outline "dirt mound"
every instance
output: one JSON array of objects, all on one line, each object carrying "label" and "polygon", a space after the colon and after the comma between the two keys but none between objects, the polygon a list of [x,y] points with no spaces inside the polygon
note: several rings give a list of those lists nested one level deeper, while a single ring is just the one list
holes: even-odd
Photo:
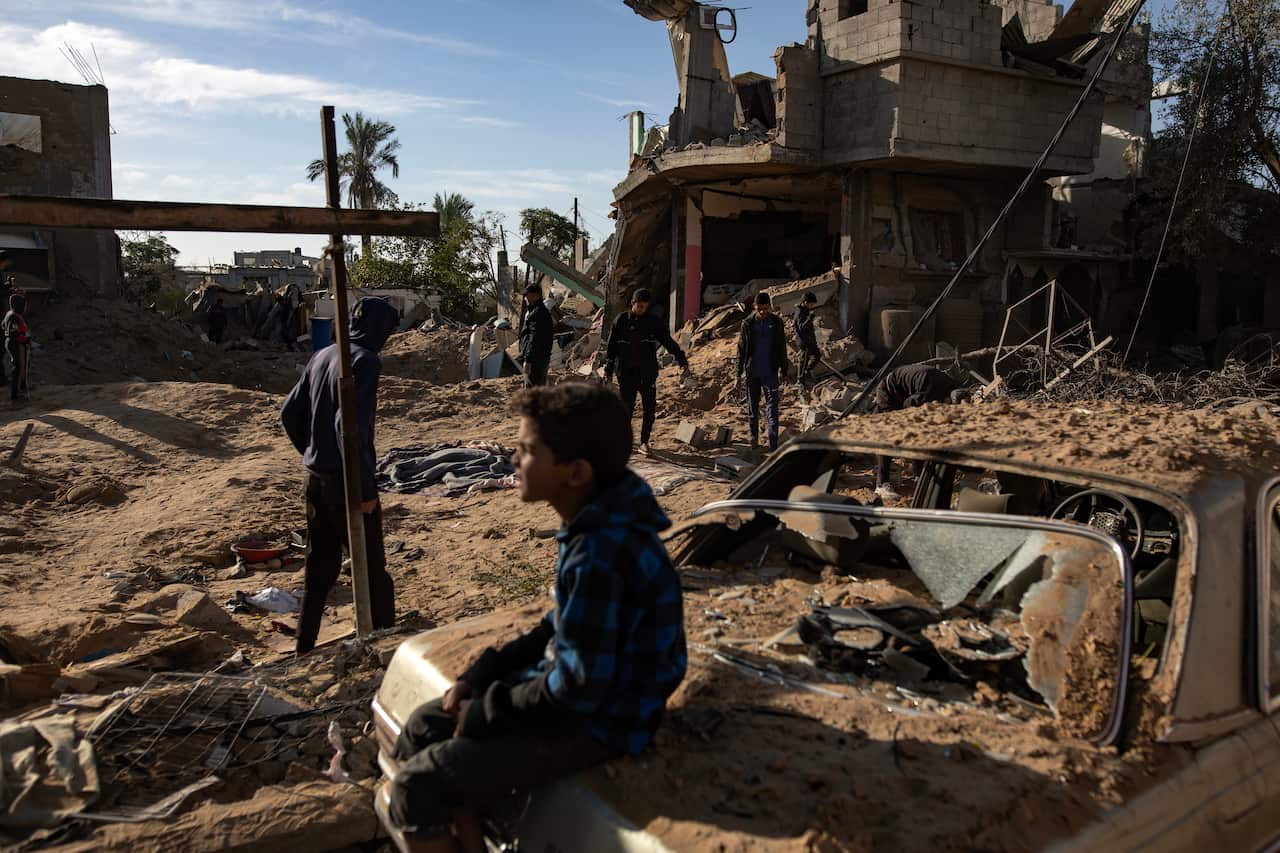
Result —
[{"label": "dirt mound", "polygon": [[1080,469],[1141,479],[1174,491],[1188,491],[1206,477],[1235,472],[1249,479],[1272,476],[1268,473],[1280,469],[1280,420],[1256,405],[1223,411],[1099,401],[1071,407],[1000,400],[991,403],[959,406],[933,405],[889,414],[848,418],[830,429],[837,435],[910,449],[955,449],[1003,459],[1018,458],[1066,469]]},{"label": "dirt mound", "polygon": [[277,392],[287,391],[297,377],[297,364],[305,364],[309,352],[227,350],[203,340],[195,327],[119,299],[77,297],[29,309],[28,315],[36,348],[32,355],[31,380],[38,396],[42,387],[130,381],[207,381]]},{"label": "dirt mound", "polygon": [[467,381],[469,377],[468,359],[470,331],[440,327],[429,331],[413,330],[392,335],[381,352],[384,375],[420,380],[434,384],[454,384]]}]

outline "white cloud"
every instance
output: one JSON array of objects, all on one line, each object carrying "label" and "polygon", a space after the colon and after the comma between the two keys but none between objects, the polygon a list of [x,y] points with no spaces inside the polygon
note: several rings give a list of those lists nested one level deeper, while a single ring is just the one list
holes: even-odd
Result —
[{"label": "white cloud", "polygon": [[524,126],[519,122],[500,118],[485,116],[462,116],[454,119],[457,123],[503,128],[511,128]]},{"label": "white cloud", "polygon": [[244,32],[270,30],[273,36],[301,37],[329,43],[349,43],[352,38],[389,39],[427,46],[456,54],[476,56],[499,56],[501,51],[471,41],[433,33],[424,33],[384,26],[359,16],[294,5],[283,2],[262,2],[258,0],[204,0],[198,3],[187,0],[146,0],[127,2],[96,2],[91,8],[136,20],[179,27]]},{"label": "white cloud", "polygon": [[621,109],[627,109],[631,110],[642,109],[651,109],[651,105],[644,101],[613,98],[583,91],[576,92],[579,96]]},{"label": "white cloud", "polygon": [[164,48],[129,37],[117,30],[69,22],[42,30],[0,24],[0,43],[7,47],[0,55],[0,73],[81,82],[57,49],[64,43],[94,45],[112,93],[113,109],[122,109],[126,114],[163,107],[194,110],[246,110],[277,115],[309,114],[322,103],[385,114],[457,108],[476,102],[436,96],[354,86],[309,76],[214,65],[170,54]]}]

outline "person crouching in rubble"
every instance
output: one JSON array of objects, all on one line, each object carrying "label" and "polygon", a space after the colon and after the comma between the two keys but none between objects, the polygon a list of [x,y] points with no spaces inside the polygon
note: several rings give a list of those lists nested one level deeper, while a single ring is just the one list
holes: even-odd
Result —
[{"label": "person crouching in rubble", "polygon": [[629,311],[620,315],[613,325],[608,341],[605,374],[606,382],[611,382],[616,370],[621,398],[629,413],[633,412],[637,395],[641,398],[642,407],[641,452],[647,455],[656,414],[656,385],[659,372],[657,349],[660,345],[675,357],[686,377],[690,376],[688,358],[668,332],[665,323],[659,318],[648,313],[651,297],[649,289],[640,288],[633,295]]},{"label": "person crouching in rubble", "polygon": [[26,308],[26,299],[24,295],[14,292],[8,299],[9,310],[0,322],[3,332],[5,350],[9,357],[12,370],[9,380],[11,402],[16,404],[22,394],[29,394],[28,374],[31,345],[28,327],[23,313]]},{"label": "person crouching in rubble", "polygon": [[687,664],[680,581],[658,534],[670,525],[648,485],[626,467],[632,447],[631,416],[609,386],[570,381],[550,388],[523,391],[513,405],[519,414],[518,459],[521,501],[548,503],[561,518],[554,609],[529,632],[497,649],[488,648],[443,697],[421,707],[410,717],[394,749],[403,766],[383,789],[378,802],[402,851],[485,850],[476,813],[521,789],[529,789],[648,747],[663,716],[666,701],[684,677]]},{"label": "person crouching in rubble", "polygon": [[[340,573],[343,547],[347,544],[347,515],[338,413],[339,381],[339,356],[336,344],[331,344],[312,356],[303,375],[284,402],[280,418],[291,441],[303,457],[305,469],[304,487],[308,534],[304,594],[297,632],[296,653],[305,654],[315,646],[326,600]],[[374,435],[378,382],[382,366],[378,352],[399,323],[398,311],[383,298],[364,297],[355,304],[350,319],[350,344],[358,426],[361,491],[373,624],[376,629],[395,625],[395,593],[393,581],[386,570],[381,513],[375,480],[376,461]]]},{"label": "person crouching in rubble", "polygon": [[755,314],[743,321],[739,338],[737,366],[738,383],[741,384],[745,372],[752,449],[758,448],[760,401],[762,392],[767,410],[768,449],[776,450],[778,445],[780,394],[780,377],[786,377],[790,369],[787,361],[785,329],[782,320],[772,313],[771,297],[762,291],[755,297]]},{"label": "person crouching in rubble", "polygon": [[817,296],[811,292],[806,292],[793,317],[794,326],[801,351],[796,381],[804,382],[821,359],[822,355],[816,336],[814,311],[817,305]]},{"label": "person crouching in rubble", "polygon": [[554,336],[554,325],[551,315],[544,302],[544,296],[541,285],[529,284],[524,293],[525,309],[519,333],[519,352],[526,388],[542,386],[546,384]]},{"label": "person crouching in rubble", "polygon": [[[872,413],[876,414],[912,408],[930,403],[945,402],[961,402],[965,393],[958,383],[944,372],[934,367],[921,364],[898,367],[886,374],[880,386],[876,389]],[[885,500],[896,500],[900,497],[889,481],[891,461],[890,457],[882,456],[878,458],[875,493]]]}]

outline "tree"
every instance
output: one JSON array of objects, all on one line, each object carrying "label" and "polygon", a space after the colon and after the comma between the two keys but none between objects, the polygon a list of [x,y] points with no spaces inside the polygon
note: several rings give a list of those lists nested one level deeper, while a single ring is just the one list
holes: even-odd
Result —
[{"label": "tree", "polygon": [[433,208],[440,218],[440,227],[443,232],[458,222],[471,222],[473,215],[474,203],[457,193],[438,194],[434,197]]},{"label": "tree", "polygon": [[1179,96],[1169,101],[1164,113],[1165,125],[1154,138],[1152,163],[1153,195],[1163,203],[1152,206],[1165,212],[1145,224],[1161,230],[1182,171],[1183,156],[1189,156],[1170,241],[1171,260],[1194,258],[1207,236],[1226,228],[1246,242],[1256,233],[1279,244],[1274,227],[1266,227],[1266,219],[1277,214],[1280,190],[1280,0],[1178,0],[1153,33],[1151,56],[1159,80],[1166,81]]},{"label": "tree", "polygon": [[[455,193],[436,198],[435,209],[452,208],[454,214],[447,218],[443,214],[440,235],[434,239],[414,237],[389,237],[376,239],[376,252],[367,253],[351,266],[352,283],[358,287],[403,287],[438,291],[443,299],[442,307],[445,312],[459,318],[472,316],[475,312],[477,295],[497,296],[497,272],[494,256],[498,241],[499,215],[489,212],[475,216],[473,203]],[[401,210],[423,210],[423,205],[405,204]]]},{"label": "tree", "polygon": [[553,254],[563,260],[569,260],[572,256],[576,236],[586,236],[586,232],[579,229],[575,232],[574,224],[565,217],[548,208],[528,208],[521,212],[520,228],[525,241]]},{"label": "tree", "polygon": [[[378,178],[379,169],[390,167],[393,178],[398,178],[399,168],[397,153],[401,143],[393,137],[397,129],[388,122],[369,119],[357,110],[354,117],[344,112],[343,119],[347,144],[350,150],[339,155],[338,164],[340,174],[345,180],[349,206],[353,208],[370,208],[394,206],[398,201],[397,195]],[[325,174],[324,160],[316,159],[307,168],[308,179],[314,181]],[[362,254],[368,256],[371,251],[371,239],[369,235],[362,235]]]},{"label": "tree", "polygon": [[125,287],[131,298],[143,304],[153,303],[164,289],[176,285],[175,261],[179,251],[161,235],[147,232],[124,232],[119,234],[125,279]]}]

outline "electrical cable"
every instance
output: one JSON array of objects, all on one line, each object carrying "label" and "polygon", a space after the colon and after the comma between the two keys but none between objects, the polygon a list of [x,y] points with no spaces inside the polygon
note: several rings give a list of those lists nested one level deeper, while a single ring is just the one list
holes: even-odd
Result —
[{"label": "electrical cable", "polygon": [[1133,347],[1154,286],[1174,218],[1177,205],[1183,186],[1195,137],[1201,124],[1203,106],[1209,82],[1216,63],[1216,49],[1219,36],[1215,36],[1215,40],[1208,50],[1208,62],[1196,106],[1195,119],[1189,134],[1178,180],[1170,205],[1169,214],[1149,280],[1122,362],[1127,364]]},{"label": "electrical cable", "polygon": [[1145,0],[1139,0],[1126,19],[1124,27],[1118,31],[1085,88],[1032,168],[981,239],[934,301],[924,312],[908,334],[855,399],[842,411],[840,419],[859,409],[873,394],[911,342],[930,319],[979,256],[987,244],[1037,178],[1049,158],[1095,89],[1099,80],[1109,65],[1125,36],[1130,32],[1139,13],[1145,5]]}]

